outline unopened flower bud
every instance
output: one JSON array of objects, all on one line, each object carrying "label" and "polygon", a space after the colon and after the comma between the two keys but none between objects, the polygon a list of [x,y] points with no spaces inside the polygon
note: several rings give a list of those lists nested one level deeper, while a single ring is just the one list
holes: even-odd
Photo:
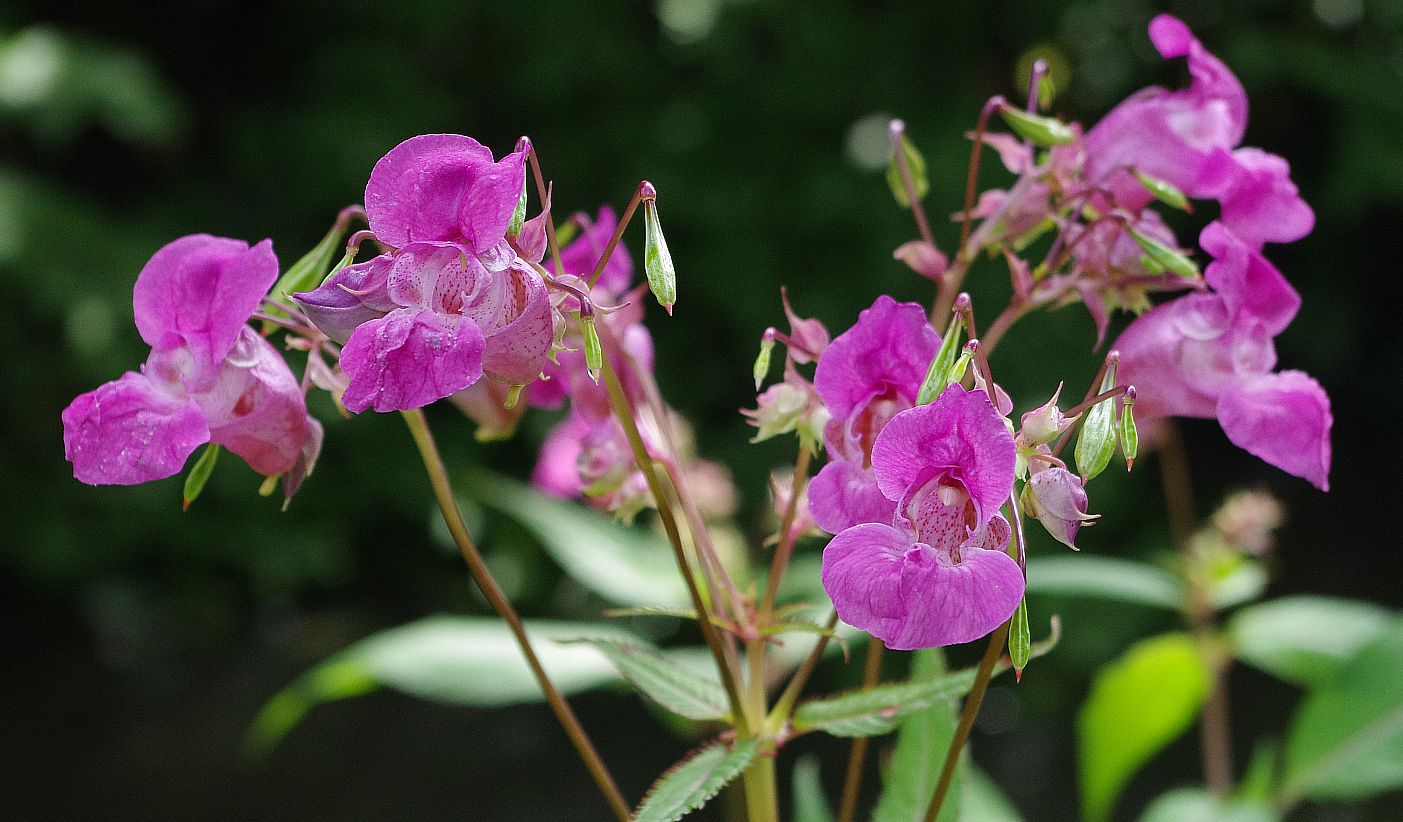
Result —
[{"label": "unopened flower bud", "polygon": [[580,322],[583,337],[586,366],[592,380],[597,383],[603,363],[603,352],[593,316],[581,317]]},{"label": "unopened flower bud", "polygon": [[773,329],[769,329],[762,337],[760,349],[753,366],[753,373],[756,391],[759,391],[769,370],[772,352],[775,344]]},{"label": "unopened flower bud", "polygon": [[893,258],[902,261],[916,273],[930,280],[939,282],[948,267],[948,258],[933,245],[923,240],[913,240],[902,244],[893,253]]},{"label": "unopened flower bud", "polygon": [[1048,467],[1034,473],[1024,488],[1020,497],[1023,509],[1030,516],[1036,518],[1055,539],[1076,551],[1075,539],[1083,523],[1097,519],[1098,515],[1087,515],[1088,498],[1080,478],[1068,470],[1055,467]]},{"label": "unopened flower bud", "polygon": [[964,315],[957,312],[951,319],[943,336],[941,345],[930,364],[926,375],[919,389],[917,400],[918,405],[930,403],[946,388],[960,347],[959,343],[964,324]]},{"label": "unopened flower bud", "polygon": [[1126,461],[1127,471],[1131,470],[1138,453],[1138,432],[1134,419],[1133,411],[1136,397],[1136,392],[1134,386],[1128,386],[1124,396],[1119,430],[1121,449]]},{"label": "unopened flower bud", "polygon": [[797,363],[802,364],[817,360],[827,348],[831,338],[826,326],[817,318],[801,318],[794,311],[787,298],[787,290],[781,286],[782,304],[791,329],[790,334],[789,356]]},{"label": "unopened flower bud", "polygon": [[645,237],[644,266],[650,289],[660,305],[671,315],[673,306],[676,301],[676,276],[672,260],[660,226],[655,199],[645,199],[643,203],[645,220]]},{"label": "unopened flower bud", "polygon": [[899,120],[893,120],[890,128],[894,144],[892,156],[886,172],[886,179],[898,204],[904,208],[911,208],[911,198],[908,194],[906,180],[902,170],[903,161],[917,200],[922,199],[929,191],[929,181],[927,176],[925,159],[906,136],[903,123]]},{"label": "unopened flower bud", "polygon": [[[1106,399],[1084,412],[1085,417],[1074,452],[1077,468],[1088,481],[1105,469],[1114,455],[1117,436],[1114,411],[1115,404],[1113,399]],[[1101,392],[1109,391],[1115,384],[1116,364],[1113,360],[1107,369],[1100,388]]]},{"label": "unopened flower bud", "polygon": [[1170,183],[1137,170],[1132,170],[1132,175],[1157,199],[1174,208],[1188,212],[1192,211],[1191,205],[1182,190]]},{"label": "unopened flower bud", "polygon": [[[352,218],[364,212],[357,207],[349,207],[342,210],[333,226],[314,248],[288,267],[268,293],[274,302],[290,299],[293,293],[313,290],[328,277],[348,265],[354,258],[354,250],[348,250],[342,260],[328,271],[340,242]],[[267,311],[274,316],[286,316],[287,312],[275,304],[270,304]],[[276,324],[265,320],[262,325],[262,330],[265,335],[272,331]]]},{"label": "unopened flower bud", "polygon": [[183,490],[183,509],[188,510],[190,506],[199,496],[208,479],[211,475],[221,449],[221,445],[210,443],[204,450],[193,466],[186,479]]},{"label": "unopened flower bud", "polygon": [[1024,414],[1021,419],[1020,438],[1025,445],[1033,446],[1048,443],[1056,439],[1074,423],[1076,418],[1067,419],[1056,404],[1063,386],[1060,382],[1053,396],[1046,404]]},{"label": "unopened flower bud", "polygon": [[1045,147],[1070,144],[1076,140],[1076,132],[1066,124],[1055,118],[1035,114],[1016,108],[1006,103],[999,108],[1000,115],[1014,132],[1037,145]]},{"label": "unopened flower bud", "polygon": [[525,222],[527,209],[527,190],[526,179],[523,178],[522,190],[508,227],[507,232],[508,237],[515,239],[520,235]]}]

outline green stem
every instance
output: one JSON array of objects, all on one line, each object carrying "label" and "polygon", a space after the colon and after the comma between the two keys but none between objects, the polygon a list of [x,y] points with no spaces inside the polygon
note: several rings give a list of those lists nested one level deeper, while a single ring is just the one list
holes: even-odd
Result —
[{"label": "green stem", "polygon": [[775,757],[773,751],[761,750],[743,773],[743,781],[745,792],[749,822],[779,822],[776,782]]},{"label": "green stem", "polygon": [[[869,739],[865,737],[855,737],[851,745],[849,759],[837,822],[852,822],[860,792],[861,780]],[[863,690],[869,689],[875,686],[879,680],[880,666],[885,646],[881,640],[871,636],[869,642],[862,685]]]},{"label": "green stem", "polygon": [[492,576],[471,537],[458,507],[446,468],[422,410],[416,409],[402,414],[423,460],[435,497],[447,526],[474,579],[491,605],[509,626],[551,709],[567,734],[614,814],[622,822],[627,822],[631,817],[629,806],[567,701],[550,679],[535,652],[519,617],[505,594]]},{"label": "green stem", "polygon": [[1007,641],[1011,623],[1006,621],[993,634],[978,667],[974,684],[966,701],[953,738],[945,759],[936,789],[924,818],[926,822],[935,822],[949,790],[960,755],[969,735],[997,661]]}]

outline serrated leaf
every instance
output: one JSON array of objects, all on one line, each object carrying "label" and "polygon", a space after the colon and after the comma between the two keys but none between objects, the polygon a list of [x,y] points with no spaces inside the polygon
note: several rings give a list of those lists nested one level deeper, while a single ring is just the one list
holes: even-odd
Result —
[{"label": "serrated leaf", "polygon": [[1308,687],[1323,684],[1332,678],[1341,666],[1363,646],[1381,634],[1388,626],[1390,615],[1387,610],[1367,602],[1319,596],[1292,596],[1247,607],[1234,614],[1227,627],[1235,657],[1284,680]]},{"label": "serrated leaf", "polygon": [[1379,635],[1342,664],[1336,674],[1310,694],[1297,713],[1287,738],[1280,804],[1289,806],[1302,797],[1325,799],[1359,798],[1403,785],[1403,622],[1394,621]]},{"label": "serrated leaf", "polygon": [[582,505],[549,497],[513,480],[484,472],[475,472],[458,486],[470,497],[513,518],[536,536],[544,550],[577,582],[609,601],[623,606],[685,608],[692,604],[684,583],[677,570],[671,550],[659,535],[644,529],[627,527]]},{"label": "serrated leaf", "polygon": [[737,743],[732,749],[722,742],[713,742],[696,750],[660,777],[650,789],[634,815],[634,822],[674,822],[688,813],[701,807],[744,770],[755,757],[758,746],[757,740],[751,739]]},{"label": "serrated leaf", "polygon": [[[923,156],[903,132],[899,140],[900,147],[906,161],[908,171],[911,177],[916,199],[923,199],[929,191],[930,186],[926,169],[926,162]],[[886,179],[895,199],[902,208],[910,208],[911,204],[895,150],[886,170]]]},{"label": "serrated leaf", "polygon": [[[319,664],[267,703],[250,729],[249,746],[256,750],[269,750],[317,704],[388,687],[421,698],[457,705],[492,707],[543,700],[541,690],[506,623],[494,617],[435,616],[373,634]],[[641,642],[635,635],[612,626],[530,619],[524,626],[540,661],[556,686],[566,695],[618,680],[616,669],[602,651],[586,645],[565,645],[551,640],[591,638]]]},{"label": "serrated leaf", "polygon": [[[912,714],[901,721],[896,744],[889,769],[883,778],[883,789],[872,818],[873,822],[921,822],[933,795],[941,768],[956,728],[958,705],[956,699],[936,701],[924,710]],[[947,673],[941,649],[926,649],[912,653],[911,681],[932,681]],[[961,804],[961,773],[968,763],[962,762],[950,786],[950,791],[938,817],[939,822],[951,822],[960,818]]]},{"label": "serrated leaf", "polygon": [[1141,641],[1097,674],[1079,716],[1080,768],[1084,815],[1091,822],[1107,820],[1120,790],[1145,762],[1190,726],[1206,698],[1211,678],[1192,637],[1184,633],[1172,633]]},{"label": "serrated leaf", "polygon": [[1238,799],[1230,800],[1220,799],[1201,789],[1187,788],[1168,792],[1157,798],[1140,818],[1140,822],[1278,822],[1281,816],[1269,806],[1255,801]]},{"label": "serrated leaf", "polygon": [[833,822],[835,817],[823,788],[820,772],[820,761],[816,755],[809,754],[799,758],[795,763],[792,778],[794,812],[793,817],[794,822]]},{"label": "serrated leaf", "polygon": [[1173,576],[1155,567],[1137,561],[1087,554],[1029,559],[1027,566],[1027,593],[1108,599],[1172,610],[1179,610],[1184,596],[1181,583]]},{"label": "serrated leaf", "polygon": [[[963,697],[973,685],[977,669],[967,668],[931,680],[889,684],[806,701],[799,706],[793,717],[793,727],[796,732],[822,731],[841,738],[879,735],[891,732],[900,718],[939,703]],[[1050,651],[1060,638],[1060,624],[1054,617],[1049,637],[1033,645],[1029,658],[1036,658]],[[994,676],[1009,669],[1007,661],[1001,661],[994,667]]]},{"label": "serrated leaf", "polygon": [[684,717],[696,720],[723,720],[729,713],[728,700],[718,680],[705,678],[663,656],[655,650],[640,643],[593,639],[583,639],[579,641],[592,646],[605,655],[625,678],[640,691],[664,708]]}]

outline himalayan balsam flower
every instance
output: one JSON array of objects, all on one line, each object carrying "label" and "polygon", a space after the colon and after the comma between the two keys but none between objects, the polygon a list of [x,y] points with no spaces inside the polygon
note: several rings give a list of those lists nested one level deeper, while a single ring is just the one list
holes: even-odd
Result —
[{"label": "himalayan balsam flower", "polygon": [[268,240],[251,247],[240,241],[200,234],[178,239],[157,251],[138,276],[133,298],[136,327],[152,351],[142,368],[76,398],[63,412],[65,452],[77,479],[88,484],[137,484],[176,475],[197,446],[210,442],[224,446],[265,476],[280,475],[314,461],[321,437],[320,425],[308,417],[299,384],[276,349],[245,324],[277,277],[278,264]]},{"label": "himalayan balsam flower", "polygon": [[1214,258],[1204,275],[1213,293],[1187,295],[1152,309],[1129,325],[1115,344],[1121,354],[1121,380],[1138,388],[1137,416],[1141,421],[1169,415],[1218,419],[1231,442],[1269,463],[1327,490],[1331,451],[1329,435],[1332,422],[1329,400],[1319,383],[1300,371],[1274,372],[1276,354],[1272,339],[1290,323],[1301,303],[1298,294],[1259,252],[1216,221],[1204,229],[1199,242]]},{"label": "himalayan balsam flower", "polygon": [[1012,529],[997,510],[1012,492],[1016,452],[1012,436],[985,393],[951,385],[931,404],[902,411],[888,422],[872,447],[872,466],[880,491],[895,509],[889,523],[865,522],[842,531],[829,544],[823,554],[822,580],[840,618],[884,641],[888,647],[901,650],[967,643],[988,634],[1012,615],[1023,595],[1024,581],[1018,563],[1005,553]]},{"label": "himalayan balsam flower", "polygon": [[334,340],[345,341],[340,362],[350,381],[342,401],[354,413],[370,408],[381,412],[416,408],[466,389],[485,375],[504,383],[522,385],[535,380],[554,339],[552,309],[544,282],[505,238],[525,182],[524,150],[494,162],[490,151],[468,136],[441,134],[415,137],[395,147],[374,166],[364,197],[370,229],[391,252],[342,270],[315,291],[296,295],[306,315]]},{"label": "himalayan balsam flower", "polygon": [[872,463],[872,450],[879,433],[892,417],[914,405],[926,371],[940,344],[940,336],[928,323],[923,307],[914,303],[899,303],[883,294],[869,308],[861,312],[855,325],[832,341],[817,364],[814,384],[831,416],[823,431],[830,461],[811,482],[809,493],[811,511],[818,526],[834,534],[862,522],[890,522],[895,503],[880,492]]}]

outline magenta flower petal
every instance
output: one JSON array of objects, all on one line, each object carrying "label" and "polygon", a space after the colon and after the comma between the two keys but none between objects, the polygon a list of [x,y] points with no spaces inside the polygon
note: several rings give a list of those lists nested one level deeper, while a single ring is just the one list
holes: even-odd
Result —
[{"label": "magenta flower petal", "polygon": [[[1130,323],[1114,345],[1121,355],[1119,381],[1137,388],[1137,415],[1145,419],[1163,416],[1182,416],[1208,418],[1215,416],[1219,391],[1235,373],[1222,340],[1229,332],[1229,316],[1222,299],[1216,295],[1190,294],[1156,307]],[[1270,340],[1260,341],[1270,351]]]},{"label": "magenta flower petal", "polygon": [[178,388],[161,387],[143,374],[128,372],[120,378],[75,398],[62,413],[66,458],[74,465],[74,478],[91,485],[111,484],[132,485],[173,476],[179,472],[192,452],[210,439],[210,433],[199,407],[181,395]]},{"label": "magenta flower petal", "polygon": [[237,240],[198,234],[180,238],[159,249],[139,274],[133,293],[134,318],[142,339],[158,352],[183,347],[189,349],[197,375],[209,377],[235,343],[240,331],[278,276],[278,264],[268,239],[253,247]]},{"label": "magenta flower petal", "polygon": [[[589,277],[617,227],[617,218],[612,208],[606,205],[600,208],[596,219],[585,224],[577,238],[561,250],[561,261],[564,272],[555,272],[553,262],[547,267],[555,274],[571,274],[581,277]],[[596,286],[608,293],[617,295],[627,291],[632,282],[634,270],[633,261],[624,245],[621,241],[613,250]]]},{"label": "magenta flower petal", "polygon": [[1289,165],[1285,159],[1256,148],[1247,147],[1231,152],[1220,150],[1211,155],[1200,170],[1199,179],[1195,186],[1195,196],[1215,198],[1221,203],[1220,220],[1245,242],[1258,248],[1265,242],[1291,242],[1306,236],[1314,228],[1314,212],[1301,198],[1295,184],[1291,181]]},{"label": "magenta flower petal", "polygon": [[554,428],[543,443],[531,476],[531,485],[553,496],[564,498],[575,498],[581,495],[583,487],[578,466],[583,437],[593,428],[590,423],[577,417],[572,414]]},{"label": "magenta flower petal", "polygon": [[867,309],[861,312],[855,325],[832,341],[818,362],[814,382],[819,393],[834,419],[847,419],[860,404],[867,401],[884,386],[890,386],[909,404],[913,403],[930,362],[939,347],[940,337],[928,323],[924,308],[915,303],[899,303],[883,294]]},{"label": "magenta flower petal", "polygon": [[484,288],[479,289],[462,309],[462,313],[477,323],[485,335],[484,370],[490,375],[505,382],[521,385],[529,384],[540,375],[554,339],[550,296],[542,279],[530,268],[518,262],[492,278]]},{"label": "magenta flower petal", "polygon": [[297,293],[292,296],[312,323],[335,342],[344,343],[360,324],[379,317],[399,307],[390,297],[387,287],[388,277],[395,259],[389,255],[381,255],[370,260],[345,267],[313,291]]},{"label": "magenta flower petal", "polygon": [[878,487],[874,474],[847,460],[836,460],[826,464],[811,481],[808,490],[809,507],[816,525],[829,533],[836,534],[861,523],[890,523],[897,504],[886,498]]},{"label": "magenta flower petal", "polygon": [[1016,562],[1001,552],[970,548],[964,552],[961,563],[955,564],[925,544],[915,543],[898,529],[878,524],[863,524],[847,530],[835,537],[823,553],[822,580],[840,618],[884,641],[889,648],[905,650],[970,642],[988,634],[1011,616],[1023,594],[1023,576]]},{"label": "magenta flower petal", "polygon": [[418,408],[468,387],[481,378],[484,341],[481,329],[469,319],[425,310],[399,309],[381,318],[366,323],[357,328],[342,351],[340,364],[351,380],[342,400],[346,408],[357,413],[372,407],[379,412]]},{"label": "magenta flower petal", "polygon": [[878,437],[872,451],[873,468],[883,494],[892,499],[902,499],[912,486],[928,481],[939,472],[947,472],[962,483],[975,507],[980,522],[994,514],[1011,493],[1016,452],[1012,436],[986,394],[951,384],[933,403],[903,411],[889,422]]},{"label": "magenta flower petal", "polygon": [[1229,439],[1244,450],[1289,473],[1306,479],[1325,492],[1329,486],[1328,477],[1331,459],[1330,432],[1333,420],[1328,397],[1321,386],[1312,378],[1300,371],[1285,371],[1278,373],[1266,374],[1236,383],[1223,394],[1218,407],[1219,420]]},{"label": "magenta flower petal", "polygon": [[1214,222],[1205,227],[1200,236],[1200,244],[1215,260],[1206,267],[1205,280],[1223,299],[1230,316],[1245,312],[1260,321],[1272,337],[1282,332],[1296,315],[1301,303],[1300,296],[1280,272],[1253,247],[1249,245],[1221,222]]},{"label": "magenta flower petal", "polygon": [[300,385],[277,350],[251,328],[245,326],[236,345],[222,365],[218,378],[208,390],[190,395],[203,413],[209,428],[211,441],[224,446],[247,462],[254,470],[266,475],[279,475],[289,472],[301,457],[311,434],[320,435],[320,431],[309,431],[306,407]]},{"label": "magenta flower petal", "polygon": [[461,233],[469,246],[480,251],[503,240],[524,189],[526,155],[523,150],[506,155],[501,161],[483,170],[475,179],[460,207],[459,222]]}]

